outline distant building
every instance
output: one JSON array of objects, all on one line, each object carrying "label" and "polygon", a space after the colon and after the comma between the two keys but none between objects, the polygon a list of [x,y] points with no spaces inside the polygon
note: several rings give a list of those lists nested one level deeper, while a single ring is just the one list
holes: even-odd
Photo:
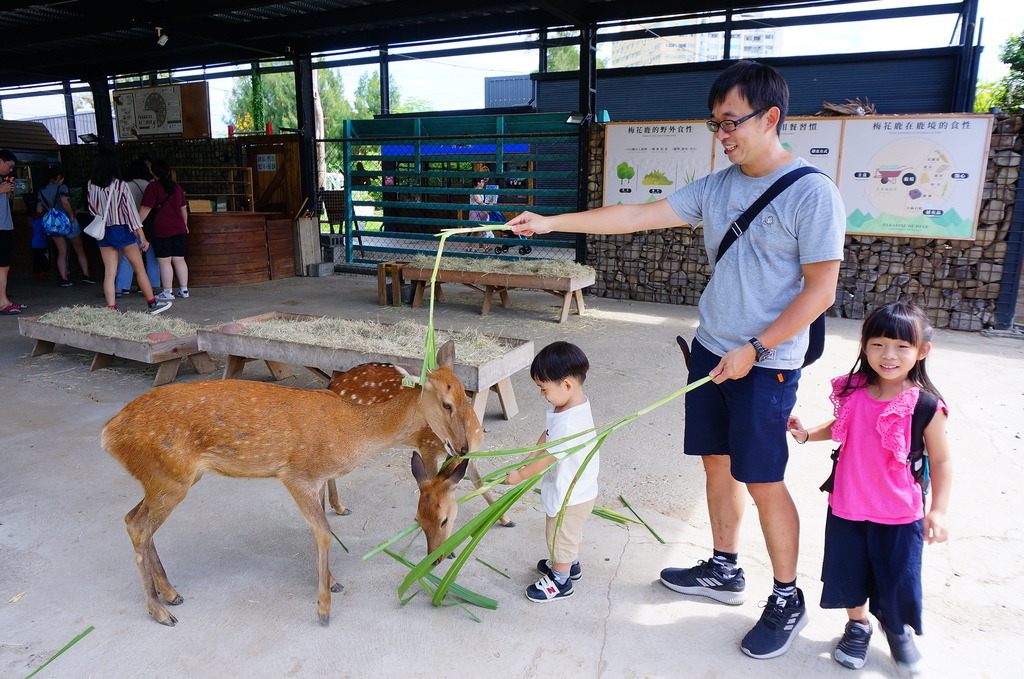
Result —
[{"label": "distant building", "polygon": [[[59,145],[65,145],[83,143],[77,138],[73,140],[69,139],[68,120],[66,115],[59,115],[31,119],[32,121],[42,123],[48,130]],[[75,114],[76,136],[89,133],[96,134],[97,128],[95,115],[94,111],[82,111]]]},{"label": "distant building", "polygon": [[[650,38],[611,42],[611,55],[606,64],[608,68],[647,66],[720,60],[724,58],[724,32],[658,37],[658,29],[707,24],[709,30],[714,30],[714,24],[703,17],[698,19],[641,24],[639,28],[649,30]],[[731,32],[730,59],[756,59],[778,54],[781,32],[774,28],[735,31]],[[738,15],[736,19],[752,19],[761,15],[755,12]],[[628,30],[637,30],[634,25]]]}]

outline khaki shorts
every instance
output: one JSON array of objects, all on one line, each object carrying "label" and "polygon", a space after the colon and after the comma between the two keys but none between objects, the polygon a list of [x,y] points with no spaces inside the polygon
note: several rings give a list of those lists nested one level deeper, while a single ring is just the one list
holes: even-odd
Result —
[{"label": "khaki shorts", "polygon": [[[592,511],[595,504],[595,499],[587,502],[567,506],[564,513],[564,519],[558,531],[552,563],[570,563],[577,559],[582,541],[582,534],[583,526]],[[546,545],[550,548],[555,532],[558,519],[557,515],[553,517],[547,516],[545,533]]]}]

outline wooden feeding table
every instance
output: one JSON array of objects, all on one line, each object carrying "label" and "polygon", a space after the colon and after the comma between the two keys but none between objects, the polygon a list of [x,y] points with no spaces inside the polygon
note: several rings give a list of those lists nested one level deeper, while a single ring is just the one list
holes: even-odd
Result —
[{"label": "wooden feeding table", "polygon": [[[238,334],[245,324],[278,319],[309,321],[323,318],[319,316],[275,311],[239,320],[232,323],[200,329],[197,334],[199,347],[205,351],[227,354],[227,361],[223,379],[239,378],[248,362],[264,361],[274,378],[279,380],[291,375],[289,365],[300,365],[327,382],[337,375],[355,366],[374,361],[395,363],[421,369],[423,359],[405,355],[392,355],[366,352],[357,348],[338,348]],[[488,336],[514,348],[497,358],[478,366],[456,363],[453,370],[463,384],[477,414],[482,422],[490,390],[497,393],[504,417],[509,420],[519,412],[510,377],[531,364],[534,356],[533,342],[528,340]]]},{"label": "wooden feeding table", "polygon": [[31,354],[33,357],[52,352],[57,343],[96,352],[90,370],[93,371],[110,366],[116,356],[127,359],[158,366],[153,385],[158,386],[172,382],[176,378],[182,359],[188,358],[197,372],[201,374],[212,372],[216,367],[209,355],[198,347],[196,334],[160,341],[137,341],[103,335],[39,322],[40,316],[19,318],[19,333],[36,341]]},{"label": "wooden feeding table", "polygon": [[[562,299],[559,322],[566,322],[573,300],[579,315],[584,314],[584,304],[582,290],[595,283],[595,274],[592,272],[570,277],[562,276],[548,276],[438,269],[435,290],[439,300],[444,299],[440,291],[440,283],[458,283],[483,293],[482,314],[489,313],[493,295],[497,293],[504,308],[510,305],[508,291],[519,288],[541,290]],[[422,305],[424,290],[432,275],[432,268],[414,268],[407,265],[398,272],[403,279],[417,282],[412,306],[417,308]]]}]

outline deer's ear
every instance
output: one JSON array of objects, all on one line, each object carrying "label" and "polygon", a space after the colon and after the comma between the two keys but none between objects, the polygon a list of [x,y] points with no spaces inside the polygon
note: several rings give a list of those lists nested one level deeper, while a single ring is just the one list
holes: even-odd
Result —
[{"label": "deer's ear", "polygon": [[453,457],[449,456],[438,475],[440,477],[444,478],[447,483],[452,486],[457,485],[465,476],[468,470],[469,458],[465,458],[457,465],[453,463]]},{"label": "deer's ear", "polygon": [[414,450],[412,454],[411,463],[411,468],[414,478],[418,484],[422,484],[428,480],[428,476],[425,469],[425,464],[419,452]]},{"label": "deer's ear", "polygon": [[436,361],[438,367],[446,367],[450,369],[454,366],[455,360],[455,344],[453,340],[449,340],[437,350]]}]

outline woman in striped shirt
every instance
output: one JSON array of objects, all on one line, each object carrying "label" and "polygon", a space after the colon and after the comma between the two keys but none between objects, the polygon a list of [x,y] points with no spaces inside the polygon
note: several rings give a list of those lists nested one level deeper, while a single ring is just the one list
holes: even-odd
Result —
[{"label": "woman in striped shirt", "polygon": [[101,148],[96,159],[93,173],[87,187],[89,208],[92,214],[105,217],[106,224],[104,238],[97,241],[104,265],[103,291],[108,307],[116,310],[115,291],[115,279],[120,253],[124,254],[135,272],[141,290],[147,301],[149,314],[158,314],[168,309],[172,303],[155,301],[141,253],[150,247],[142,229],[142,224],[127,184],[122,180],[118,158],[113,150]]}]

